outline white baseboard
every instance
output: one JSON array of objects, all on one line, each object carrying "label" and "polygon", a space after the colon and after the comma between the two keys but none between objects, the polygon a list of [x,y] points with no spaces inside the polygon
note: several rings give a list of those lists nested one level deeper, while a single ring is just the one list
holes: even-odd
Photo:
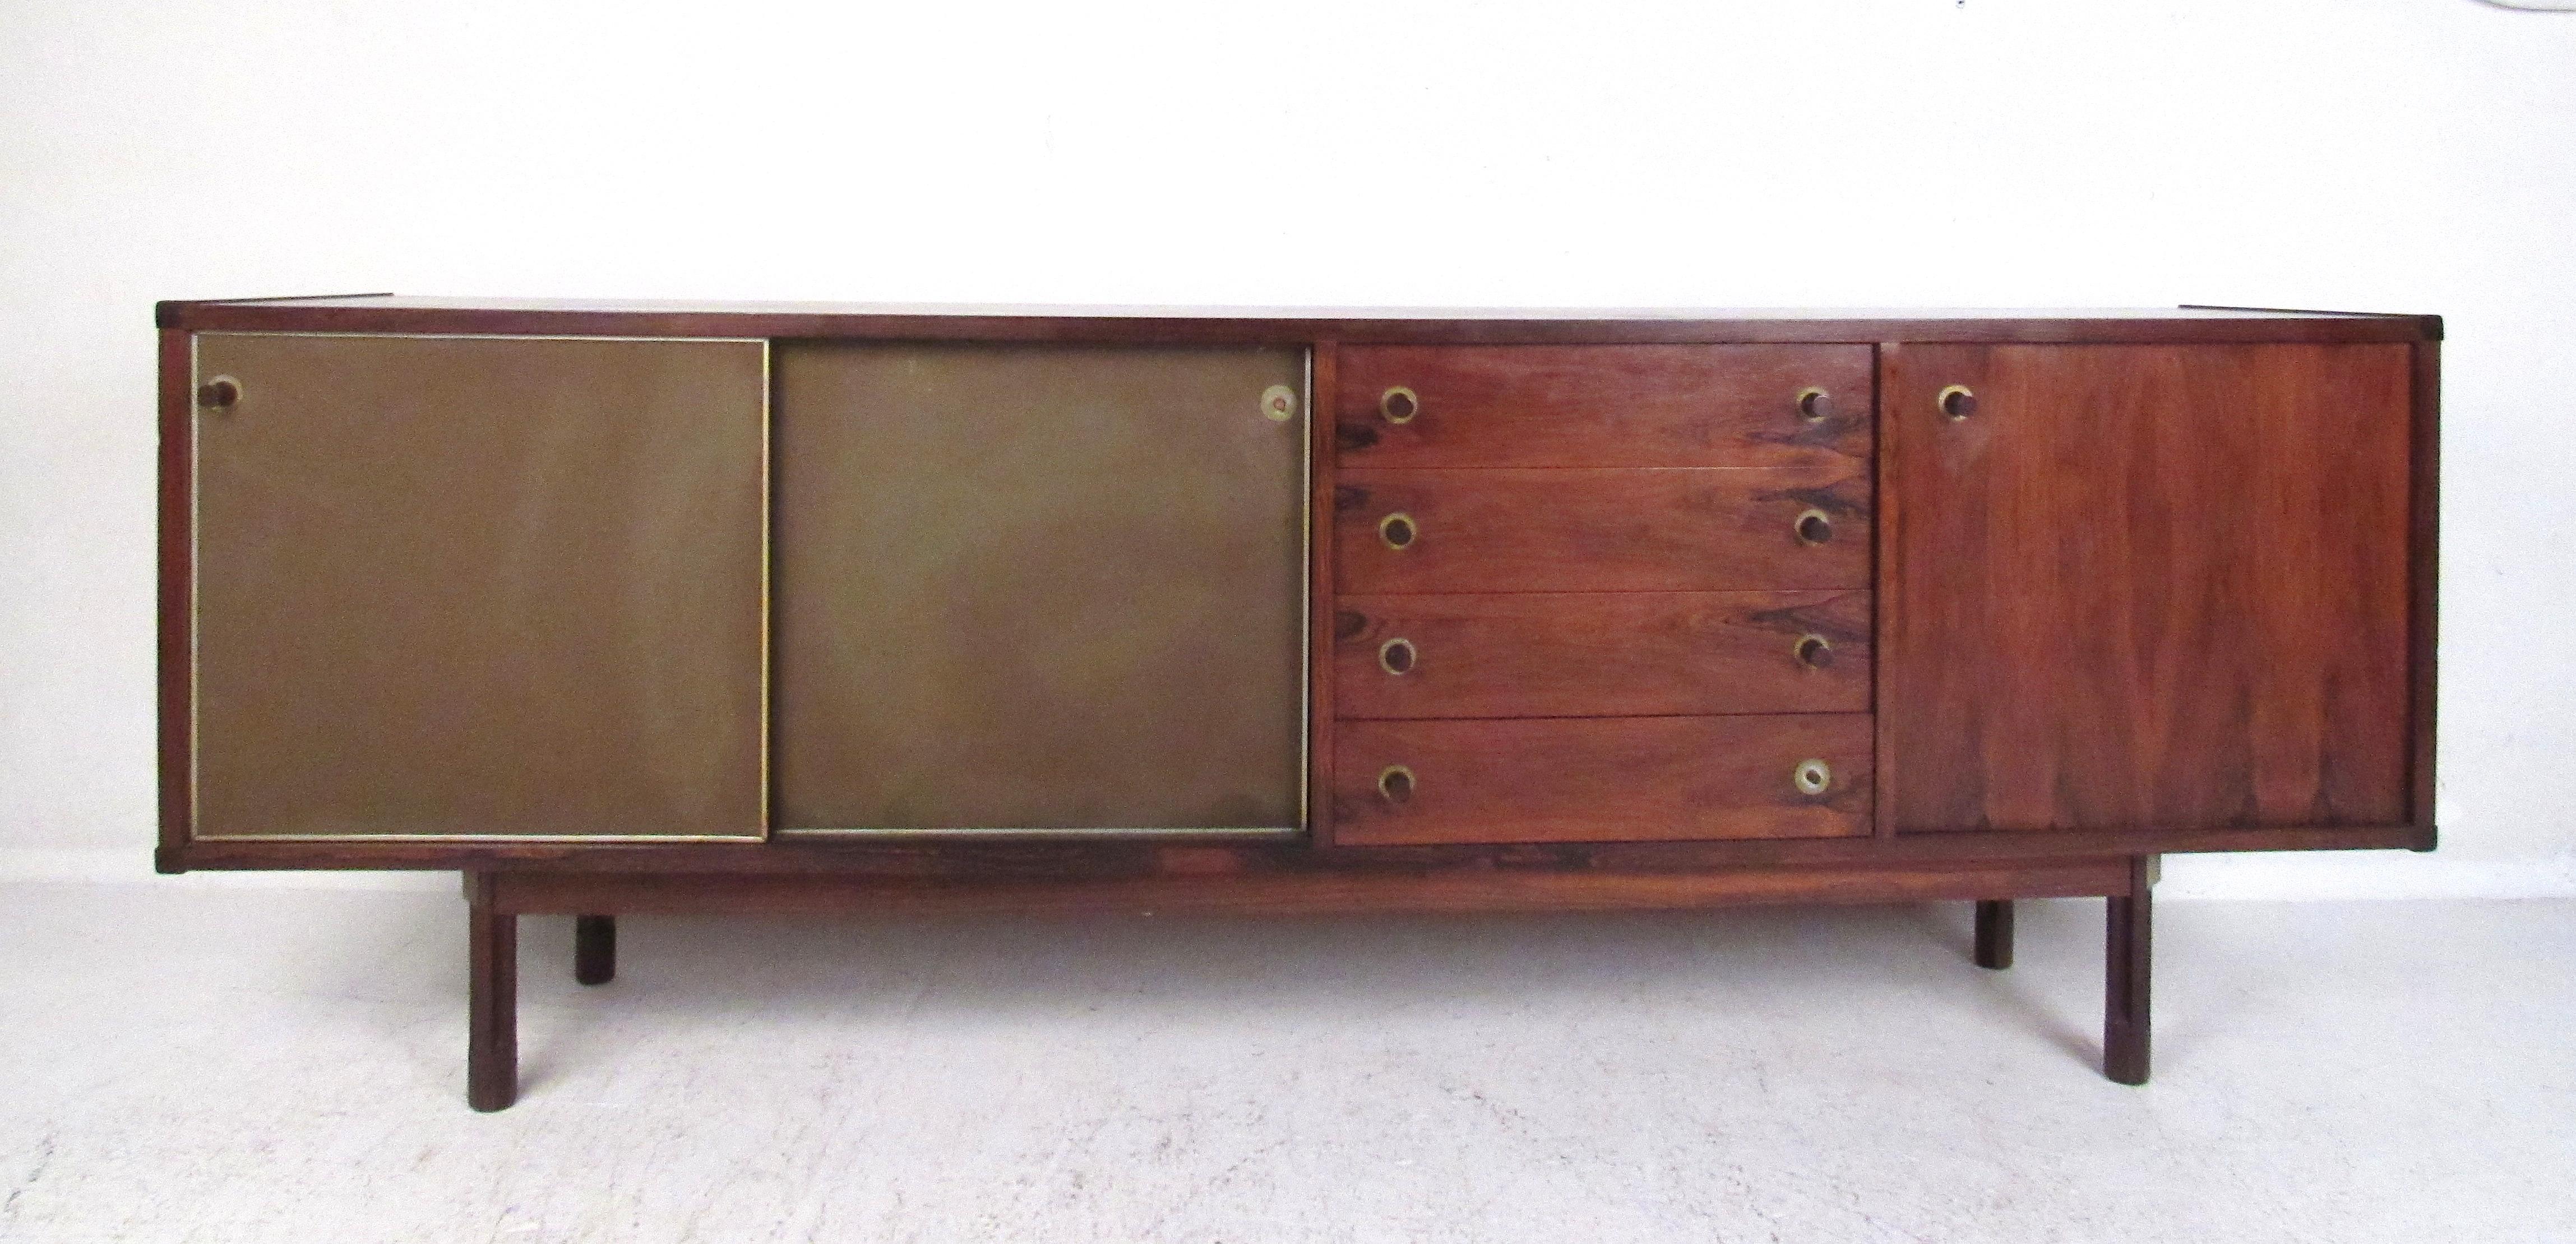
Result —
[{"label": "white baseboard", "polygon": [[456,891],[458,883],[454,872],[324,871],[280,871],[258,872],[203,871],[167,876],[154,873],[152,848],[147,845],[130,850],[0,848],[0,882],[25,882],[87,884],[145,884],[197,888],[285,888],[341,890]]},{"label": "white baseboard", "polygon": [[2296,901],[2394,899],[2523,899],[2576,897],[2576,857],[2488,860],[2398,851],[2330,851],[2165,856],[2157,898]]},{"label": "white baseboard", "polygon": [[[2576,898],[2576,857],[2500,861],[2448,858],[2404,852],[2319,852],[2167,856],[2157,897],[2170,900],[2323,901],[2327,900]],[[288,888],[338,890],[451,891],[458,885],[452,872],[303,871],[245,872],[209,871],[173,876],[155,875],[148,846],[129,850],[0,848],[0,882],[119,883],[211,888]]]}]

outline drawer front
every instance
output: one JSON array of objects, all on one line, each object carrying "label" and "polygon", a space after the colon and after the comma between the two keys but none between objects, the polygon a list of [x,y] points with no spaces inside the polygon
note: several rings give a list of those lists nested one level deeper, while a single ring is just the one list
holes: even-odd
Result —
[{"label": "drawer front", "polygon": [[1335,620],[1335,711],[1343,718],[1564,717],[1868,711],[1870,704],[1870,595],[1854,592],[1549,593],[1345,596],[1338,599]]},{"label": "drawer front", "polygon": [[1869,580],[1869,487],[1865,474],[1680,468],[1636,469],[1341,470],[1335,487],[1335,572],[1340,592],[1637,591],[1865,588]]},{"label": "drawer front", "polygon": [[1870,831],[1871,719],[1862,713],[1765,716],[1388,722],[1346,721],[1337,724],[1332,789],[1336,841],[1350,845],[1858,837]]},{"label": "drawer front", "polygon": [[1340,353],[1335,437],[1341,463],[1366,467],[1865,466],[1870,457],[1873,370],[1870,347],[1829,345],[1637,345],[1560,347],[1350,347]]}]

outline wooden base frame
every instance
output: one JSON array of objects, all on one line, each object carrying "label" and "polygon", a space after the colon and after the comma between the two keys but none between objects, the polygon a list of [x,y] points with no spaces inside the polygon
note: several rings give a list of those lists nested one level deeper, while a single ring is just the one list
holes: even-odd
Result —
[{"label": "wooden base frame", "polygon": [[1275,914],[1680,909],[1780,902],[1974,901],[1976,908],[1976,964],[1994,970],[2011,966],[2014,900],[1990,897],[2102,897],[2108,900],[2104,1069],[2107,1078],[2136,1086],[2147,1079],[2152,856],[2138,856],[1911,869],[1755,869],[1699,873],[1614,873],[1500,869],[1447,873],[1251,873],[1192,877],[1163,874],[1071,880],[927,880],[897,876],[828,874],[733,876],[526,871],[465,873],[470,932],[469,1104],[479,1112],[507,1108],[516,1098],[516,918],[524,914],[575,916],[575,979],[586,985],[604,984],[614,976],[616,914],[776,914],[1094,913],[1188,911]]}]

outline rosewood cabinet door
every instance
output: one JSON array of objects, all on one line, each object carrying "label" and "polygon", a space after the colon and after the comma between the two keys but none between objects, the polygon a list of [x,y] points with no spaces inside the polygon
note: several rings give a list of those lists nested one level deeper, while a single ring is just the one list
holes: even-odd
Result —
[{"label": "rosewood cabinet door", "polygon": [[208,334],[195,338],[194,381],[215,390],[194,416],[192,834],[201,839],[759,837],[764,831],[763,731],[766,352],[765,342]]},{"label": "rosewood cabinet door", "polygon": [[[2410,348],[2404,345],[1898,345],[1883,352],[1879,797],[1895,831],[2397,826],[2409,821]],[[1969,396],[1942,406],[1951,385]]]},{"label": "rosewood cabinet door", "polygon": [[1207,830],[1293,832],[1302,825],[1306,553],[1305,353],[1301,350],[784,342],[778,355],[778,826],[782,832]]}]

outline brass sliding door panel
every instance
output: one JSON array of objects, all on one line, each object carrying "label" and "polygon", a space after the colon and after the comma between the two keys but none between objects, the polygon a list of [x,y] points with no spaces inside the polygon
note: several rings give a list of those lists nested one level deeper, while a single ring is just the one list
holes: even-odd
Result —
[{"label": "brass sliding door panel", "polygon": [[776,644],[776,823],[781,830],[1294,830],[1303,824],[1305,360],[1302,350],[1088,348],[997,345],[780,343],[777,354]]},{"label": "brass sliding door panel", "polygon": [[766,342],[209,334],[196,340],[198,385],[237,381],[197,411],[194,826],[198,838],[757,837],[764,833]]}]

